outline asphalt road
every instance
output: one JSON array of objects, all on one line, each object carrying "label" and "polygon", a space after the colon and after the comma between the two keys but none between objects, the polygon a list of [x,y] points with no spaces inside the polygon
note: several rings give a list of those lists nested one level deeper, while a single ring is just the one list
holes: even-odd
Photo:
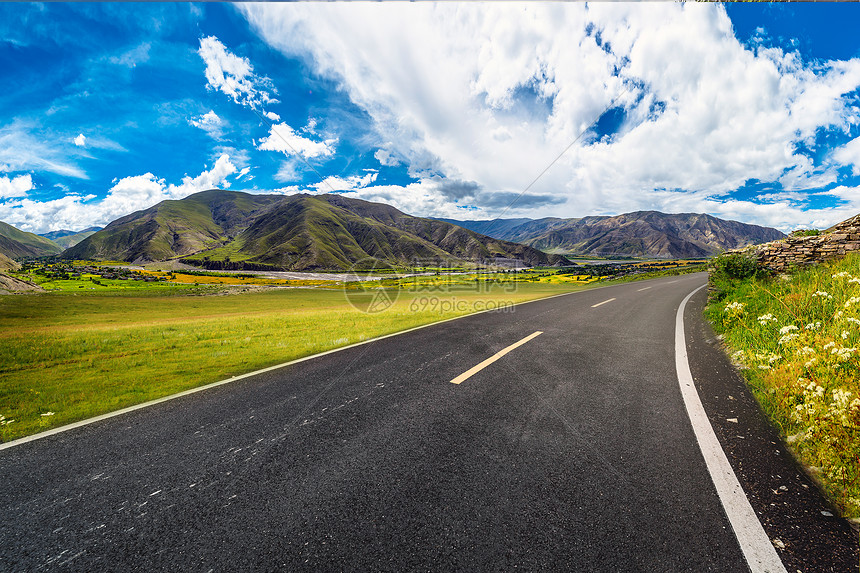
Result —
[{"label": "asphalt road", "polygon": [[[596,289],[517,306],[514,311],[479,314],[348,349],[1,451],[0,469],[0,570],[230,571],[501,570],[648,571],[745,571],[747,566],[699,451],[678,387],[674,359],[674,319],[681,300],[706,279],[698,274]],[[457,385],[449,382],[492,355],[540,330],[538,335]],[[703,367],[691,367],[699,385]]]}]

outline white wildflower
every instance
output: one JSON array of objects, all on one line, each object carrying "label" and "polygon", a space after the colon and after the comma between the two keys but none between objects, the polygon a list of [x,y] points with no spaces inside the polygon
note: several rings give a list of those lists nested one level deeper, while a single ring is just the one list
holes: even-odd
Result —
[{"label": "white wildflower", "polygon": [[846,320],[847,322],[860,326],[860,319],[858,319],[853,317],[850,317],[846,318]]},{"label": "white wildflower", "polygon": [[816,322],[807,324],[804,328],[806,330],[819,330],[823,324],[819,321]]},{"label": "white wildflower", "polygon": [[832,413],[842,424],[846,426],[850,425],[849,415],[850,415],[852,392],[841,389],[834,389],[832,392],[832,402],[830,408]]},{"label": "white wildflower", "polygon": [[831,341],[824,345],[822,349],[827,350],[836,346],[836,343]]},{"label": "white wildflower", "polygon": [[779,333],[783,335],[788,334],[789,332],[798,330],[798,327],[794,325],[787,325],[781,328],[780,327]]},{"label": "white wildflower", "polygon": [[759,364],[758,367],[761,370],[770,370],[771,368],[771,366],[766,364]]},{"label": "white wildflower", "polygon": [[847,362],[857,352],[857,348],[852,347],[850,348],[835,348],[831,353],[836,355],[838,360],[842,362]]},{"label": "white wildflower", "polygon": [[55,413],[51,411],[48,411],[48,412],[40,414],[40,416],[45,417],[51,416],[55,415]]},{"label": "white wildflower", "polygon": [[763,326],[767,325],[768,322],[777,322],[777,320],[771,313],[767,313],[767,314],[759,316],[757,319],[759,323]]},{"label": "white wildflower", "polygon": [[833,296],[825,291],[816,291],[812,296],[816,297],[820,297],[826,299],[831,299],[834,297]]},{"label": "white wildflower", "polygon": [[0,426],[5,426],[14,422],[16,420],[12,419],[7,420],[4,415],[0,415]]},{"label": "white wildflower", "polygon": [[779,339],[778,343],[779,345],[783,345],[788,343],[798,338],[798,334],[786,334]]},{"label": "white wildflower", "polygon": [[817,358],[812,358],[804,364],[805,368],[810,368],[817,362]]},{"label": "white wildflower", "polygon": [[843,271],[832,275],[832,278],[851,278],[850,274],[844,271]]},{"label": "white wildflower", "polygon": [[850,336],[850,333],[847,331],[842,331],[841,336],[842,339],[845,340]]},{"label": "white wildflower", "polygon": [[816,351],[812,348],[808,346],[804,346],[798,350],[797,353],[801,355],[808,355],[815,354]]},{"label": "white wildflower", "polygon": [[844,307],[844,308],[848,309],[849,308],[853,305],[859,302],[860,302],[860,297],[851,297],[845,302]]},{"label": "white wildflower", "polygon": [[725,312],[740,312],[744,310],[745,304],[740,302],[732,302],[727,304],[725,308]]},{"label": "white wildflower", "polygon": [[860,277],[853,277],[855,278],[851,278],[848,282],[860,285]]}]

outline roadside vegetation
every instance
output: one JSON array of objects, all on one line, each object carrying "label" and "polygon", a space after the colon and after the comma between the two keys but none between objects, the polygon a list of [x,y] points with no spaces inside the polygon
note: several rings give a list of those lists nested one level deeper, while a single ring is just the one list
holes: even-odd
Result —
[{"label": "roadside vegetation", "polygon": [[770,417],[798,458],[819,480],[832,501],[847,517],[860,518],[860,255],[855,254],[839,261],[775,276],[758,268],[755,261],[741,254],[731,254],[715,258],[711,275],[712,297],[706,313],[723,338],[766,414]]}]

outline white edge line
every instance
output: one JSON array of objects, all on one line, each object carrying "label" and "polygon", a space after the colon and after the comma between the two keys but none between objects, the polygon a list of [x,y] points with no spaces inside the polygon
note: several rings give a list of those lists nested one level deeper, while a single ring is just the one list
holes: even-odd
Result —
[{"label": "white edge line", "polygon": [[691,297],[707,285],[703,285],[687,295],[680,305],[676,315],[675,342],[676,371],[682,395],[696,438],[721,502],[749,567],[752,573],[787,573],[785,568],[732,469],[708,419],[694,384],[688,361],[684,329],[684,310]]},{"label": "white edge line", "polygon": [[613,297],[613,298],[608,299],[596,304],[592,305],[591,304],[591,308],[595,308],[607,303],[608,303],[613,301],[617,299]]},{"label": "white edge line", "polygon": [[[236,376],[160,398],[76,422],[0,444],[0,451],[101,421],[182,397],[271,371],[351,348],[448,322],[488,312],[494,312],[496,308],[483,310],[426,324],[333,349]],[[513,304],[517,306],[547,300],[554,298],[608,288],[623,286],[631,283],[621,283],[588,288],[535,299]],[[648,280],[660,280],[657,278]]]}]

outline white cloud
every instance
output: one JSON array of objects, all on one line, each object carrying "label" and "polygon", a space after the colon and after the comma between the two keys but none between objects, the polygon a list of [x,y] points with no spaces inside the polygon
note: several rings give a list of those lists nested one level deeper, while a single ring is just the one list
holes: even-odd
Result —
[{"label": "white cloud", "polygon": [[215,188],[227,188],[230,184],[226,177],[238,171],[228,155],[222,155],[216,161],[212,169],[208,171],[204,171],[199,175],[193,178],[188,176],[183,177],[180,185],[169,185],[166,190],[166,194],[172,199],[180,199],[194,193]]},{"label": "white cloud", "polygon": [[377,179],[378,173],[367,173],[363,176],[359,175],[351,176],[344,178],[337,176],[331,176],[327,177],[321,182],[309,185],[319,193],[325,193],[346,191],[350,191],[366,187],[372,183]]},{"label": "white cloud", "polygon": [[235,178],[237,179],[237,180],[242,178],[247,175],[250,171],[250,167],[247,166],[243,168],[236,174]]},{"label": "white cloud", "polygon": [[400,164],[400,162],[394,155],[390,149],[381,148],[377,150],[374,154],[374,156],[379,162],[382,166],[396,166]]},{"label": "white cloud", "polygon": [[301,188],[295,185],[279,188],[272,190],[272,193],[286,195],[290,195],[303,192]]},{"label": "white cloud", "polygon": [[0,199],[2,199],[26,196],[28,191],[34,188],[33,182],[30,174],[26,174],[10,178],[4,176],[0,178]]},{"label": "white cloud", "polygon": [[214,36],[200,39],[200,46],[198,53],[206,65],[205,75],[209,89],[220,91],[231,97],[234,102],[256,108],[263,104],[278,102],[268,93],[274,90],[269,79],[255,74],[249,61],[245,58],[234,55]]},{"label": "white cloud", "polygon": [[122,53],[108,58],[108,61],[113,64],[133,68],[139,63],[144,63],[148,61],[150,57],[151,43],[144,43]]},{"label": "white cloud", "polygon": [[[834,182],[834,169],[815,167],[797,146],[814,138],[820,129],[849,129],[854,114],[842,96],[860,86],[860,59],[806,64],[798,53],[760,46],[751,52],[738,41],[722,5],[560,4],[356,4],[242,4],[238,7],[266,42],[288,55],[302,57],[314,71],[335,80],[371,118],[380,140],[392,143],[374,154],[382,165],[396,157],[408,165],[411,175],[428,178],[441,174],[453,179],[477,182],[482,188],[514,193],[521,191],[617,98],[626,115],[619,134],[601,142],[580,141],[541,177],[531,192],[561,196],[568,204],[528,209],[528,202],[517,203],[520,214],[576,216],[672,206],[662,189],[684,189],[690,205],[743,212],[756,222],[794,224],[805,217],[801,208],[780,218],[774,205],[726,201],[725,196],[749,180],[780,181],[790,190],[802,190]],[[432,196],[426,185],[400,188]],[[444,210],[460,209],[443,193]],[[408,204],[400,189],[389,193]],[[843,153],[856,157],[852,146]]]},{"label": "white cloud", "polygon": [[345,196],[357,198],[369,201],[385,203],[393,206],[405,213],[416,216],[441,217],[460,219],[484,219],[493,217],[492,213],[482,208],[468,210],[451,202],[447,196],[441,191],[437,183],[429,180],[425,180],[403,186],[389,185],[371,186],[352,190],[344,193]]},{"label": "white cloud", "polygon": [[223,135],[223,130],[225,123],[213,110],[211,110],[203,115],[189,120],[189,124],[205,131],[208,135],[214,139],[220,139]]},{"label": "white cloud", "polygon": [[75,145],[79,147],[84,147],[86,144],[86,139],[87,139],[82,133],[73,139]]},{"label": "white cloud", "polygon": [[279,121],[281,117],[277,114],[273,112],[265,112],[264,115],[269,119],[273,121]]},{"label": "white cloud", "polygon": [[831,158],[839,164],[852,167],[852,173],[856,176],[860,176],[860,136],[850,141],[844,145],[836,149],[832,154]]},{"label": "white cloud", "polygon": [[[27,232],[45,232],[56,229],[81,229],[95,225],[103,226],[118,218],[136,211],[148,208],[166,199],[180,199],[197,192],[217,188],[229,188],[228,177],[237,171],[228,155],[221,155],[210,170],[205,170],[195,177],[185,176],[178,185],[170,184],[150,173],[120,178],[109,190],[106,197],[99,201],[93,201],[94,195],[83,196],[74,192],[58,199],[47,201],[14,198],[6,201],[0,201],[0,219]],[[23,177],[28,179],[23,182],[32,186],[28,175],[13,179],[12,183]],[[0,178],[0,188],[4,179]]]},{"label": "white cloud", "polygon": [[273,176],[275,180],[283,183],[287,183],[299,181],[302,177],[301,173],[304,165],[300,160],[295,157],[282,162],[277,171]]},{"label": "white cloud", "polygon": [[306,159],[333,155],[336,139],[328,139],[321,142],[317,142],[299,135],[286,123],[281,123],[270,128],[269,136],[262,138],[257,145],[257,149],[282,152],[286,155],[300,155]]},{"label": "white cloud", "polygon": [[37,135],[41,129],[39,125],[15,119],[11,124],[0,127],[0,171],[23,171],[27,170],[52,172],[59,175],[81,179],[89,179],[88,175],[79,167],[68,160],[68,140],[47,139],[43,136]]}]

